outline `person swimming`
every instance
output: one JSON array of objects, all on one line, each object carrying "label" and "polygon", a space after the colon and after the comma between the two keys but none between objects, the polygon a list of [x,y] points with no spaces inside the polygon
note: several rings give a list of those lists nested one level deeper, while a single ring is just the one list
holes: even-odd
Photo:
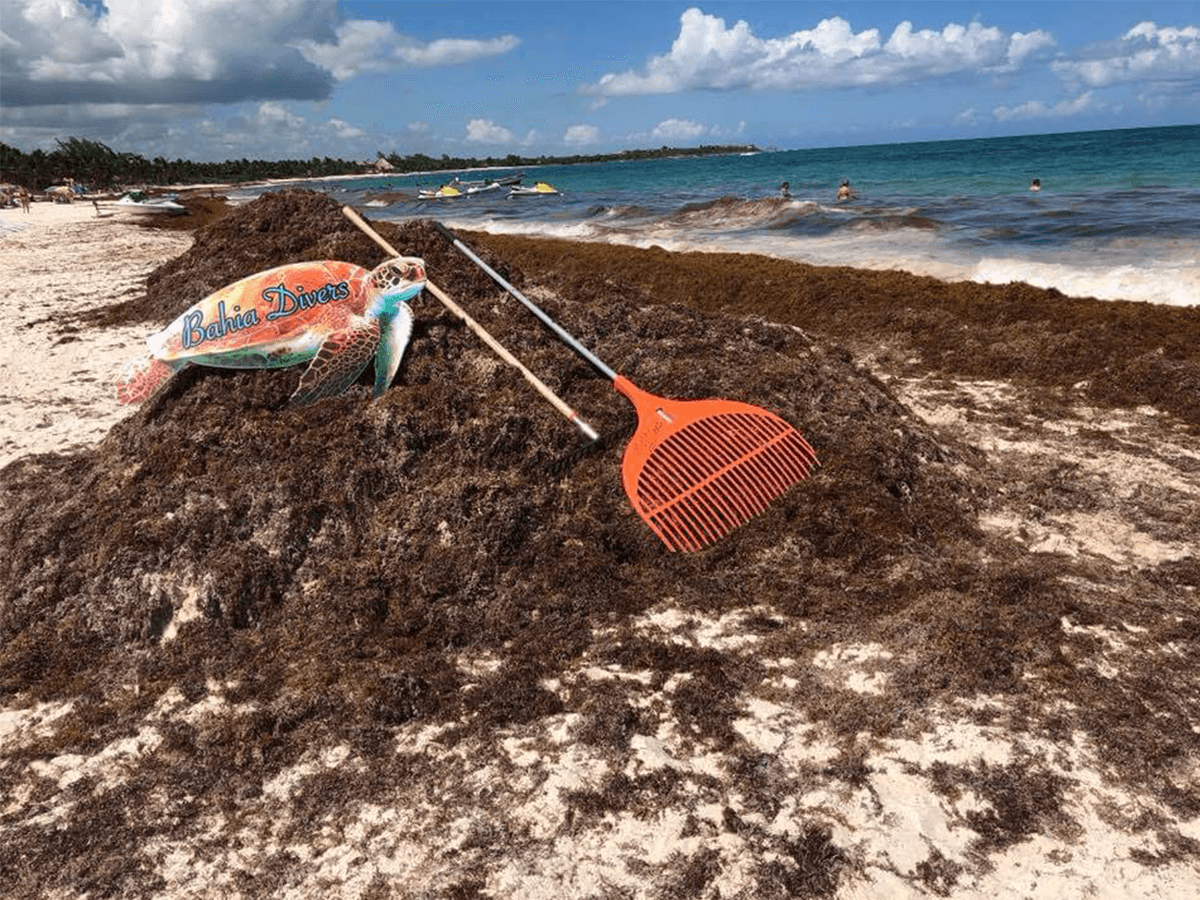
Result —
[{"label": "person swimming", "polygon": [[850,188],[850,183],[848,179],[843,179],[838,189],[837,199],[840,200],[852,199],[854,196]]},{"label": "person swimming", "polygon": [[789,187],[789,182],[786,181],[781,184],[780,190],[780,194],[781,198],[787,199],[791,198]]},{"label": "person swimming", "polygon": [[1039,178],[1033,178],[1030,183],[1029,190],[1034,192],[1041,191],[1041,183]]}]

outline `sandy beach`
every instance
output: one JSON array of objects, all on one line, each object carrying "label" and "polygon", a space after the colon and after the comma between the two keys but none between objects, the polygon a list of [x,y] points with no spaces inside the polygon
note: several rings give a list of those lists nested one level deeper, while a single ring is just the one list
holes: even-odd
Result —
[{"label": "sandy beach", "polygon": [[139,227],[127,217],[98,217],[91,203],[34,203],[28,215],[18,208],[0,209],[0,276],[13,289],[12,300],[6,304],[0,329],[0,414],[5,422],[0,447],[0,466],[26,454],[63,451],[96,442],[127,411],[118,406],[112,388],[113,377],[124,361],[138,354],[147,332],[144,328],[83,329],[76,317],[79,312],[117,302],[140,290],[149,271],[190,246],[190,236]]},{"label": "sandy beach", "polygon": [[380,228],[404,252],[424,256],[434,279],[603,432],[599,446],[583,448],[573,430],[429,297],[419,301],[413,342],[390,392],[373,404],[365,380],[342,397],[299,411],[284,405],[300,373],[189,371],[143,408],[118,407],[111,382],[148,335],[216,287],[281,262],[328,257],[373,266],[382,256],[324,197],[291,191],[247,204],[195,232],[146,228],[81,204],[0,211],[0,272],[9,288],[0,326],[0,894],[6,897],[567,898],[1183,898],[1200,893],[1200,555],[1200,311],[1075,299],[1025,285],[951,285],[902,273],[820,268],[777,260],[467,234],[490,261],[638,384],[678,397],[731,396],[778,411],[817,447],[822,468],[713,550],[669,555],[631,511],[620,486],[621,454],[634,423],[627,404],[422,222]]}]

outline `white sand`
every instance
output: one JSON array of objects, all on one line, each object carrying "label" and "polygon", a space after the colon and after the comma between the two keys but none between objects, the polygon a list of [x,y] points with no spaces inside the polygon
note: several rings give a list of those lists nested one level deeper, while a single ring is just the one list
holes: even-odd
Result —
[{"label": "white sand", "polygon": [[144,290],[145,277],[159,265],[185,251],[192,243],[190,234],[142,228],[121,215],[98,218],[91,203],[68,204],[34,203],[28,215],[19,209],[0,209],[0,282],[7,294],[0,311],[0,467],[23,455],[72,449],[98,440],[131,409],[117,404],[113,380],[126,360],[140,353],[151,325],[102,329],[77,325],[72,316],[129,299]]}]

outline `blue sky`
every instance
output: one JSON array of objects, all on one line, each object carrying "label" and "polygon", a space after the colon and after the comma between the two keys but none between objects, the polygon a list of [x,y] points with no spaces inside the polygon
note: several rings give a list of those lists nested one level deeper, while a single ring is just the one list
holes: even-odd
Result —
[{"label": "blue sky", "polygon": [[1200,4],[1194,2],[751,2],[747,3],[557,2],[404,3],[350,0],[0,0],[0,140],[23,149],[53,149],[55,139],[78,135],[151,158],[374,158],[377,151],[473,157],[612,152],[630,148],[728,143],[794,148],[1200,123]]}]

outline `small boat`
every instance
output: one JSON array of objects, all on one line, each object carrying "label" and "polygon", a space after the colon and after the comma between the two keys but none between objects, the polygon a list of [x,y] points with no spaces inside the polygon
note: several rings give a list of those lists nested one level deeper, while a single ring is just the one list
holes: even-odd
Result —
[{"label": "small boat", "polygon": [[510,197],[521,196],[554,195],[558,195],[562,192],[545,182],[538,182],[532,187],[511,187],[509,194]]},{"label": "small boat", "polygon": [[436,199],[451,198],[465,196],[465,192],[451,185],[443,185],[435,191],[423,190],[419,190],[418,194],[421,199]]},{"label": "small boat", "polygon": [[187,207],[180,204],[172,197],[167,197],[152,199],[138,192],[132,192],[124,195],[116,201],[109,201],[99,204],[105,208],[112,211],[136,214],[169,215],[179,215],[188,213]]},{"label": "small boat", "polygon": [[472,188],[487,188],[518,185],[524,179],[524,173],[502,176],[495,179],[474,180],[470,181],[463,181],[457,178],[453,179],[451,183],[454,187],[471,189]]},{"label": "small boat", "polygon": [[417,193],[421,199],[437,199],[470,196],[499,190],[501,186],[498,182],[481,182],[475,183],[454,182],[441,186],[435,191],[421,190]]}]

